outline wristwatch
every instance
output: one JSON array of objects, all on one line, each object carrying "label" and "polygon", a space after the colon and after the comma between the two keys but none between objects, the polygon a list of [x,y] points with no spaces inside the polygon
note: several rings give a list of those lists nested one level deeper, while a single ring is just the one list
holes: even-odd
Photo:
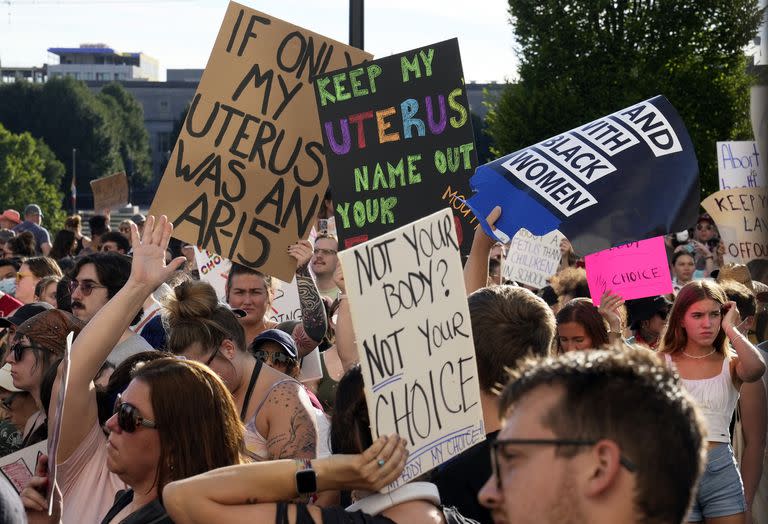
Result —
[{"label": "wristwatch", "polygon": [[317,479],[315,471],[312,468],[310,459],[305,459],[296,461],[299,467],[295,475],[296,483],[296,490],[299,495],[309,495],[314,494],[317,490]]}]

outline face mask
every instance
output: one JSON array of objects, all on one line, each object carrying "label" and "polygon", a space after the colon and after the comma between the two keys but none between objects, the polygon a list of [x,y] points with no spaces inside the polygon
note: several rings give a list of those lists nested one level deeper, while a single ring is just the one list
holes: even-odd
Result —
[{"label": "face mask", "polygon": [[0,280],[0,292],[13,295],[16,289],[16,278],[7,278]]}]

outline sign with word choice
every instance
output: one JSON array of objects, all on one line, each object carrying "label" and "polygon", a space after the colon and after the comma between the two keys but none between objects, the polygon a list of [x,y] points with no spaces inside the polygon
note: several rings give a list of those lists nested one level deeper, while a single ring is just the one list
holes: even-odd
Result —
[{"label": "sign with word choice", "polygon": [[585,266],[590,294],[594,304],[599,307],[602,294],[609,290],[619,295],[625,300],[668,294],[673,292],[670,270],[663,235],[618,246],[585,257]]},{"label": "sign with word choice", "polygon": [[228,6],[220,31],[149,213],[167,215],[175,227],[175,237],[286,281],[291,281],[294,265],[286,252],[290,244],[308,235],[320,207],[328,179],[312,83],[326,72],[359,63],[370,58],[370,54],[232,2]]},{"label": "sign with word choice", "polygon": [[462,267],[454,218],[449,208],[339,253],[343,269],[364,380],[366,397],[373,438],[394,433],[406,439],[410,454],[402,474],[386,491],[396,488],[459,454],[485,438],[479,391],[479,385],[468,306],[463,282]]},{"label": "sign with word choice", "polygon": [[479,222],[490,237],[506,242],[522,227],[539,236],[558,229],[570,240],[576,253],[585,255],[637,240],[683,230],[696,221],[699,209],[699,169],[692,142],[678,113],[665,97],[657,96],[580,126],[479,167],[471,179],[472,188],[475,192],[467,202],[476,216],[486,218],[497,205],[503,210],[493,232],[484,219]]},{"label": "sign with word choice", "polygon": [[502,275],[505,280],[510,280],[537,288],[545,287],[549,278],[557,272],[561,259],[560,242],[564,239],[564,235],[556,230],[541,236],[536,236],[523,228],[517,232],[511,242],[503,268]]},{"label": "sign with word choice", "polygon": [[318,77],[315,88],[334,201],[337,231],[342,249],[376,237],[448,206],[457,210],[457,233],[463,254],[468,254],[476,220],[462,199],[469,193],[469,179],[478,163],[457,38],[373,61],[358,67],[348,68]]},{"label": "sign with word choice", "polygon": [[90,182],[94,200],[94,209],[98,211],[117,208],[127,205],[129,202],[129,187],[126,173],[122,172],[97,179]]},{"label": "sign with word choice", "polygon": [[731,142],[717,142],[719,186],[721,190],[735,188],[766,187],[766,174],[765,167],[755,141],[733,141]]},{"label": "sign with word choice", "polygon": [[717,226],[722,240],[725,246],[724,263],[746,263],[753,259],[768,258],[768,188],[741,188],[717,191],[702,202],[702,207],[711,215]]}]

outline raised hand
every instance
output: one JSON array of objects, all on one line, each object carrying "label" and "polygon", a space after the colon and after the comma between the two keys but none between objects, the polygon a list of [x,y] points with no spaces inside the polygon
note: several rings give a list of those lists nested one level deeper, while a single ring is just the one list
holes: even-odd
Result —
[{"label": "raised hand", "polygon": [[129,282],[150,288],[154,290],[164,282],[186,261],[186,257],[178,257],[166,266],[165,257],[173,226],[168,220],[164,214],[157,221],[154,216],[149,216],[145,224],[143,234],[139,234],[137,226],[133,223],[130,224],[131,232],[131,244],[133,248],[132,266]]},{"label": "raised hand", "polygon": [[741,324],[741,320],[740,313],[737,306],[736,302],[732,301],[727,301],[723,306],[723,310],[724,314],[722,319],[721,324],[722,329],[727,331],[727,327],[731,327],[735,328]]},{"label": "raised hand", "polygon": [[624,301],[620,295],[613,293],[610,289],[605,291],[601,297],[600,304],[598,311],[600,314],[609,324],[611,331],[620,332],[622,328],[622,318],[619,312],[619,308],[624,304]]},{"label": "raised hand", "polygon": [[299,269],[308,265],[313,255],[313,249],[311,243],[307,240],[301,240],[288,246],[288,255],[292,257],[296,260],[296,267]]}]

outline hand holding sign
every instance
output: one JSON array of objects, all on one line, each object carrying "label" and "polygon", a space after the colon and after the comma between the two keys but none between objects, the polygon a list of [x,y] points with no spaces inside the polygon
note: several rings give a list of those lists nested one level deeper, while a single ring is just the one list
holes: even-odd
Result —
[{"label": "hand holding sign", "polygon": [[619,294],[614,294],[611,290],[607,290],[601,295],[598,311],[603,318],[608,324],[612,332],[620,332],[622,328],[622,318],[618,310],[625,304],[623,299]]}]

